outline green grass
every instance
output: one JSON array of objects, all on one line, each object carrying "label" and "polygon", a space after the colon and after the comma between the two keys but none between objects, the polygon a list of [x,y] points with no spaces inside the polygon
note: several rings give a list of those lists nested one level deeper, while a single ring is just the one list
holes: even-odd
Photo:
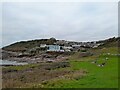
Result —
[{"label": "green grass", "polygon": [[77,88],[75,87],[84,88],[113,88],[118,87],[118,70],[117,66],[118,62],[117,63],[117,58],[112,58],[112,59],[108,61],[108,65],[107,65],[104,67],[99,67],[95,65],[90,63],[91,62],[71,62],[72,67],[70,68],[74,70],[86,69],[88,72],[88,74],[82,78],[77,80],[71,80],[63,79],[59,79],[55,81],[51,82],[51,80],[47,86],[48,87],[61,87],[68,88],[66,87]]},{"label": "green grass", "polygon": [[[43,78],[40,73],[42,73],[43,72],[38,72],[40,68],[41,64],[32,64],[21,66],[12,66],[4,68],[3,69],[23,70],[25,70],[31,68],[36,68],[32,70],[38,70],[34,72],[36,73],[30,73],[34,75],[32,76],[32,75],[30,76],[29,75],[24,78],[26,78],[29,76],[29,77],[27,80],[31,79],[31,82],[30,82],[26,84],[24,82],[25,86],[20,83],[22,87],[33,87],[38,88],[36,87],[49,88],[117,88],[118,86],[118,56],[112,55],[107,55],[107,53],[114,54],[118,54],[117,48],[115,47],[108,47],[110,48],[96,49],[90,50],[90,52],[96,53],[92,56],[84,57],[78,57],[80,52],[75,53],[74,55],[69,58],[69,60],[66,60],[70,63],[70,67],[61,68],[57,68],[54,70],[50,70],[46,73],[50,73],[51,72],[52,74],[48,74],[49,76],[53,74],[57,74],[58,72],[65,71],[69,71],[72,73],[67,73],[65,72],[65,75],[60,76],[60,72],[57,77],[52,78],[42,81],[44,82],[40,82],[38,81],[40,80],[36,80],[39,82],[34,82],[32,81],[33,79],[33,77],[36,78],[39,79]],[[106,63],[104,67],[100,67],[96,65],[103,63],[101,62],[105,62],[105,60],[104,60],[106,57],[109,58]],[[96,60],[97,58],[97,64],[91,62]],[[81,74],[82,72],[80,71],[85,71],[86,73]],[[54,72],[57,71],[57,73]],[[19,73],[21,74],[20,71]],[[28,72],[27,74],[29,74]],[[25,80],[24,81],[26,82]]]},{"label": "green grass", "polygon": [[[81,61],[82,60],[78,58],[75,58],[75,55],[74,58],[71,58],[70,63],[71,67],[70,67],[66,69],[75,71],[80,70],[84,70],[88,71],[87,75],[86,75],[81,78],[76,80],[76,79],[57,78],[47,82],[48,83],[44,85],[43,83],[42,87],[52,88],[56,88],[54,87],[59,88],[117,88],[118,86],[118,57],[116,56],[107,55],[105,56],[101,54],[98,58],[97,64],[102,64],[100,63],[104,62],[105,57],[108,57],[109,59],[104,67],[100,67],[95,64],[91,63],[92,60],[97,58],[92,57],[88,57],[82,58],[83,60]],[[107,48],[106,51],[101,50],[103,51],[100,52],[108,53],[108,52],[112,53],[116,53],[116,48],[109,48],[109,51]],[[84,59],[86,61],[83,61]],[[39,88],[39,85],[38,86]]]}]

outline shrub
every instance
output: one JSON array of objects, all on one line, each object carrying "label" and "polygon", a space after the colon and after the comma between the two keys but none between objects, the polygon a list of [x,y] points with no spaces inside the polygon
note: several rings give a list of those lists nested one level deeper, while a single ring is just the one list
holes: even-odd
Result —
[{"label": "shrub", "polygon": [[53,63],[48,66],[45,66],[44,69],[49,70],[60,68],[70,67],[68,66],[70,66],[69,62],[56,62],[58,63]]}]

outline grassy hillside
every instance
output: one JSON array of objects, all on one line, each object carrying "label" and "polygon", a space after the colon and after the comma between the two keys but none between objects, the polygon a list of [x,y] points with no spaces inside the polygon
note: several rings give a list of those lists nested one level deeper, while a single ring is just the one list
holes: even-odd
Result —
[{"label": "grassy hillside", "polygon": [[[15,66],[7,67],[3,68],[3,87],[21,87],[40,88],[117,88],[118,86],[118,56],[115,54],[118,54],[117,47],[115,46],[111,47],[108,47],[100,49],[95,49],[90,51],[94,53],[96,52],[97,54],[92,55],[94,56],[83,57],[79,57],[79,54],[81,53],[78,52],[73,55],[72,55],[68,60],[64,61],[68,63],[61,62],[55,63],[41,63],[28,65],[22,66]],[[106,57],[108,58],[104,67],[102,67],[96,66],[104,62]],[[97,60],[97,63],[91,63],[96,60]],[[5,73],[6,70],[11,72],[8,73]]]},{"label": "grassy hillside", "polygon": [[53,38],[49,38],[51,39],[41,39],[35,40],[25,41],[17,42],[2,48],[3,50],[12,51],[20,52],[25,51],[32,48],[40,46],[40,44],[52,44],[57,41]]},{"label": "grassy hillside", "polygon": [[[61,78],[54,79],[50,81],[46,84],[44,85],[43,83],[43,87],[47,87],[52,88],[52,87],[69,88],[67,87],[73,88],[77,88],[75,87],[80,88],[117,88],[118,86],[118,58],[117,56],[107,55],[100,55],[100,56],[96,58],[98,59],[97,64],[94,64],[90,62],[96,60],[93,55],[93,57],[89,57],[78,59],[80,58],[76,59],[71,59],[70,61],[71,67],[67,68],[67,70],[71,70],[76,71],[85,70],[87,72],[86,75],[81,77],[80,75],[76,76],[72,75],[73,77],[71,78],[67,78],[64,76]],[[100,67],[96,65],[103,63],[101,62],[104,62],[105,57],[108,57],[109,59],[104,67]],[[117,53],[116,51],[112,51],[113,49],[116,50],[116,48],[107,48],[109,53],[113,53],[111,54]],[[100,51],[103,52],[108,52],[106,51]],[[71,76],[71,75],[68,75],[68,77]],[[39,85],[38,86],[39,88]]]},{"label": "grassy hillside", "polygon": [[100,47],[100,48],[109,47],[113,47],[114,46],[118,47],[119,45],[120,37],[115,38],[114,36],[113,38],[111,38],[104,40],[99,41],[96,43],[103,43],[105,44]]}]

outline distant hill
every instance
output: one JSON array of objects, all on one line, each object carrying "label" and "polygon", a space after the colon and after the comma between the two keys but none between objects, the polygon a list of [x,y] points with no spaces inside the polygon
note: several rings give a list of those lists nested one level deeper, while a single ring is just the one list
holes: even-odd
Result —
[{"label": "distant hill", "polygon": [[105,43],[101,46],[100,47],[100,48],[105,47],[120,47],[119,41],[120,43],[120,37],[115,38],[114,36],[113,38],[111,38],[104,40],[97,41],[97,43]]},{"label": "distant hill", "polygon": [[[12,51],[19,52],[23,52],[29,49],[40,46],[40,44],[48,44],[48,45],[56,43],[56,42],[60,40],[56,40],[55,38],[51,38],[49,39],[39,39],[35,40],[25,41],[17,42],[2,48],[3,50]],[[120,41],[120,37],[115,38],[114,36],[113,38],[111,38],[104,40],[97,41],[97,43],[105,43],[101,46],[99,47],[112,47],[110,46],[114,47],[112,46],[118,46],[118,42]]]},{"label": "distant hill", "polygon": [[2,48],[4,50],[10,51],[21,52],[28,50],[28,49],[40,46],[40,44],[49,44],[47,45],[52,44],[56,42],[56,39],[55,38],[51,38],[49,39],[40,39],[27,41],[23,41],[17,42]]}]

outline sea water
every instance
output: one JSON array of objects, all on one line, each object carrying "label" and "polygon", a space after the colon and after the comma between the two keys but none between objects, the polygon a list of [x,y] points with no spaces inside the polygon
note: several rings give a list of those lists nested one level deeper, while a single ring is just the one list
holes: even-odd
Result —
[{"label": "sea water", "polygon": [[24,65],[29,64],[27,63],[23,62],[25,63],[21,63],[14,61],[4,60],[0,60],[0,65],[4,65],[2,66],[7,65]]}]

